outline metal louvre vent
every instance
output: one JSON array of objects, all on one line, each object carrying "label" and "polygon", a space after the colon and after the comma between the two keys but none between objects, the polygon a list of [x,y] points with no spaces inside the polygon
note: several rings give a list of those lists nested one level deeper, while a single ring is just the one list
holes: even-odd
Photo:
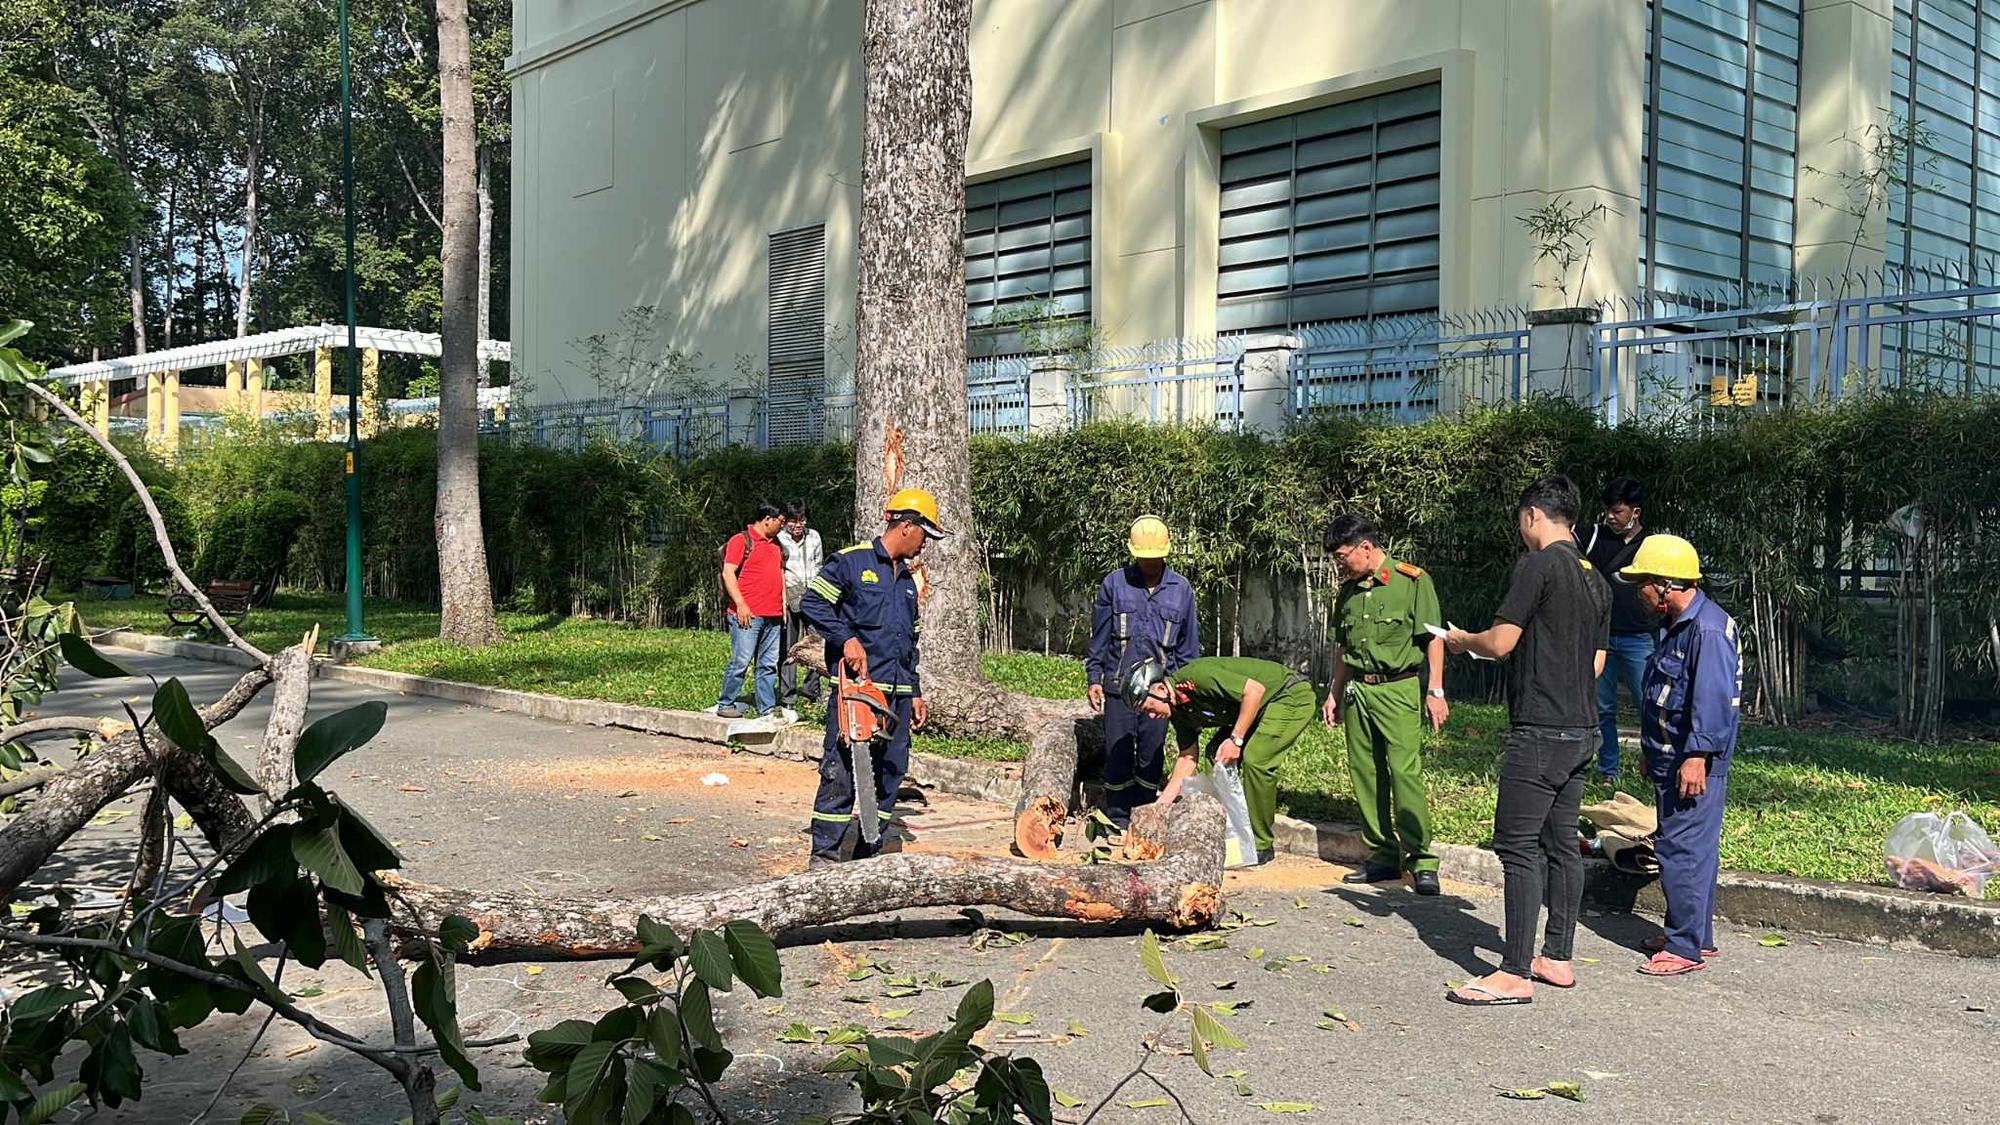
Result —
[{"label": "metal louvre vent", "polygon": [[1013,311],[1039,310],[1040,317],[1088,317],[1091,311],[1091,163],[1087,160],[967,186],[964,234],[968,328],[978,333]]},{"label": "metal louvre vent", "polygon": [[825,427],[825,330],[826,284],[824,224],[771,234],[769,241],[768,306],[768,384],[767,443],[772,446],[819,444]]},{"label": "metal louvre vent", "polygon": [[1441,87],[1433,84],[1334,105],[1222,131],[1217,330],[1227,332],[1435,310],[1438,301]]},{"label": "metal louvre vent", "polygon": [[1649,5],[1642,180],[1642,272],[1647,289],[1664,294],[1728,293],[1783,286],[1792,273],[1801,16],[1801,0],[1657,0]]}]

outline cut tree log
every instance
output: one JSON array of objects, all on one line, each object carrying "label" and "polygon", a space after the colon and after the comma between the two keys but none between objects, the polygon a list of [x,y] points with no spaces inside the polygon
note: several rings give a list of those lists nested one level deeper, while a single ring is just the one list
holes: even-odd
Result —
[{"label": "cut tree log", "polygon": [[261,790],[260,811],[266,813],[293,787],[295,749],[304,729],[309,697],[312,652],[316,646],[318,629],[316,624],[298,645],[283,650],[270,664],[273,687],[271,708],[258,758],[256,780]]},{"label": "cut tree log", "polygon": [[[480,927],[465,961],[555,960],[629,957],[637,953],[636,921],[642,913],[683,933],[736,920],[752,921],[773,935],[906,909],[985,904],[1035,916],[1093,922],[1143,922],[1180,930],[1209,927],[1221,914],[1225,825],[1221,806],[1206,796],[1192,793],[1165,810],[1152,805],[1135,811],[1127,849],[1152,858],[1148,862],[1052,865],[991,857],[904,853],[820,868],[756,884],[714,892],[654,897],[562,898],[510,891],[477,892],[390,879],[397,892],[425,918],[462,914]],[[401,923],[406,940],[420,936]]]},{"label": "cut tree log", "polygon": [[[10,897],[62,844],[107,805],[125,794],[132,786],[152,776],[155,765],[136,732],[127,732],[107,742],[42,787],[33,804],[0,831],[0,902]],[[220,785],[206,761],[178,750],[149,720],[145,732],[146,744],[164,757],[169,787],[216,848],[226,846],[234,839],[229,833],[249,827],[248,815],[241,802]],[[245,673],[220,699],[201,710],[203,725],[211,730],[235,717],[270,681],[269,671],[260,666]]]}]

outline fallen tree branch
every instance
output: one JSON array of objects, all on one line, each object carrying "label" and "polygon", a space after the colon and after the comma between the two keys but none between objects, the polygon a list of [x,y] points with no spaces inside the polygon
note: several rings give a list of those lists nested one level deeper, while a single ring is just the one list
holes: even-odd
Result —
[{"label": "fallen tree branch", "polygon": [[60,776],[64,771],[51,767],[27,771],[17,777],[4,781],[0,781],[0,798],[8,797],[40,787]]},{"label": "fallen tree branch", "polygon": [[[137,732],[128,732],[110,741],[43,786],[35,803],[0,831],[0,901],[4,901],[68,839],[104,807],[153,773],[153,763],[142,747]],[[243,826],[250,822],[241,802],[222,788],[206,761],[173,747],[164,757],[169,785],[215,846],[226,846],[232,838],[218,835],[235,822],[227,807],[232,801]],[[248,671],[222,697],[201,711],[204,727],[211,730],[235,717],[270,681],[270,673],[262,667]],[[172,747],[150,722],[148,736]]]},{"label": "fallen tree branch", "polygon": [[257,762],[256,781],[263,792],[260,799],[261,811],[266,811],[293,787],[294,753],[304,728],[309,699],[312,652],[316,646],[318,629],[316,624],[297,645],[281,651],[270,664],[273,686],[271,708]]},{"label": "fallen tree branch", "polygon": [[181,566],[160,512],[149,490],[129,461],[106,436],[75,412],[62,397],[31,381],[22,384],[30,393],[54,408],[69,422],[91,438],[108,457],[118,466],[139,499],[151,525],[166,568],[180,587],[192,597],[210,623],[235,647],[263,664],[270,662],[270,656],[242,638],[218,612],[202,590],[193,583]]},{"label": "fallen tree branch", "polygon": [[[654,897],[562,898],[506,891],[480,892],[387,879],[397,892],[432,916],[448,913],[469,917],[480,929],[465,962],[615,958],[637,953],[636,920],[642,913],[683,933],[738,919],[753,922],[773,934],[899,910],[944,906],[989,905],[1036,916],[1095,922],[1144,921],[1175,929],[1205,928],[1221,913],[1224,820],[1220,805],[1203,795],[1189,795],[1166,810],[1152,805],[1135,811],[1127,846],[1153,861],[1133,864],[1053,865],[998,858],[905,853],[827,867],[751,885],[704,893]],[[399,924],[398,935],[412,940],[423,935]]]},{"label": "fallen tree branch", "polygon": [[[102,720],[65,716],[26,720],[15,724],[0,733],[0,745],[8,744],[42,735],[61,733],[105,734],[107,724]],[[114,730],[123,729],[123,724],[112,723]]]}]

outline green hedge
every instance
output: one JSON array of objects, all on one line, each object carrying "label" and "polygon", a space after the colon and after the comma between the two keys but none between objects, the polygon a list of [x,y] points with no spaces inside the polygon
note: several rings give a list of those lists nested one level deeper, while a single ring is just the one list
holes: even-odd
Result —
[{"label": "green hedge", "polygon": [[[1552,402],[1402,426],[1333,417],[1274,440],[1203,430],[1106,423],[1024,440],[974,439],[974,530],[992,560],[990,582],[1011,590],[1029,579],[1074,595],[1081,610],[1101,573],[1122,562],[1124,532],[1136,512],[1159,512],[1176,532],[1176,560],[1209,606],[1228,608],[1245,575],[1301,575],[1332,512],[1349,507],[1378,519],[1402,554],[1433,569],[1450,616],[1469,625],[1489,617],[1516,552],[1512,505],[1534,475],[1562,470],[1582,483],[1588,511],[1603,480],[1627,472],[1648,483],[1648,524],[1689,534],[1745,625],[1752,577],[1785,613],[1796,642],[1821,664],[1893,660],[1893,618],[1833,592],[1824,571],[1895,555],[1888,514],[1916,501],[1940,530],[1945,564],[1935,583],[1955,699],[1987,698],[1994,675],[1988,627],[2000,602],[1997,538],[1981,533],[2000,513],[2000,461],[1986,447],[2000,414],[1994,400],[1886,395],[1820,408],[1690,415],[1609,429],[1578,407]],[[804,497],[830,546],[850,536],[852,451],[843,445],[758,453],[733,449],[687,465],[604,444],[569,452],[491,441],[482,450],[484,517],[496,594],[521,609],[604,615],[655,624],[700,622],[712,616],[714,550],[761,498]],[[185,509],[200,550],[244,499],[289,491],[301,502],[285,577],[304,589],[338,588],[342,578],[344,506],[340,447],[240,434],[191,447],[172,471],[147,461],[147,472]],[[421,602],[437,597],[433,519],[434,433],[413,429],[383,435],[362,449],[368,589],[374,595]],[[40,522],[63,580],[107,552],[84,531],[117,514],[101,459],[74,440],[65,444]],[[1815,680],[1879,697],[1885,685],[1879,669]]]}]

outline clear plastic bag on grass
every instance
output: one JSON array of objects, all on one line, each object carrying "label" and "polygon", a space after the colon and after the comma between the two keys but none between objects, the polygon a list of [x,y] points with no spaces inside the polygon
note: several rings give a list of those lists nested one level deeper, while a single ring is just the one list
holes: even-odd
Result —
[{"label": "clear plastic bag on grass", "polygon": [[1983,897],[1987,880],[2000,873],[2000,851],[1986,831],[1963,810],[1944,815],[1928,812],[1913,813],[1903,818],[1890,832],[1885,845],[1885,864],[1889,878],[1897,885],[1909,889]]}]

